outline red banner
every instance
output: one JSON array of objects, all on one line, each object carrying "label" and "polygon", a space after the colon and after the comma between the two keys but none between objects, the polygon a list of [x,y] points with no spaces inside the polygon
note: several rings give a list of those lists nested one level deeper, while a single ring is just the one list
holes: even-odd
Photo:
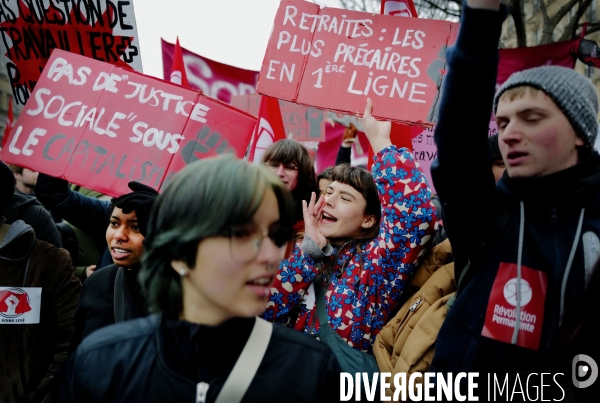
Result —
[{"label": "red banner", "polygon": [[3,0],[0,4],[0,51],[6,58],[6,69],[16,103],[21,106],[26,103],[53,49],[57,48],[76,53],[101,61],[114,64],[126,63],[138,71],[142,71],[141,57],[133,5],[133,0],[119,1],[113,0],[83,1],[57,1]]},{"label": "red banner", "polygon": [[328,8],[320,9],[318,5],[300,0],[286,0],[281,2],[261,70],[257,91],[263,94],[307,105],[353,114],[362,114],[367,96],[372,98],[375,106],[373,115],[379,119],[410,122],[432,122],[439,97],[439,89],[446,64],[445,53],[447,45],[454,42],[459,24],[443,21],[408,18],[401,19],[391,16]]},{"label": "red banner", "polygon": [[[257,80],[258,72],[239,68],[214,61],[191,52],[182,47],[184,62],[190,87],[201,90],[204,94],[211,97],[227,103],[231,103],[231,97],[237,95],[254,94]],[[174,49],[174,45],[161,39],[162,48],[163,66],[163,76],[166,80],[170,77],[172,68]]]},{"label": "red banner", "polygon": [[230,106],[185,88],[148,76],[60,50],[55,50],[44,70],[30,100],[23,109],[0,156],[3,161],[46,173],[113,196],[129,192],[127,184],[131,180],[141,182],[157,189],[173,174],[192,161],[205,157],[232,151],[240,158],[244,156],[256,122],[255,118]]},{"label": "red banner", "polygon": [[515,72],[535,67],[546,65],[556,65],[570,68],[574,68],[576,60],[576,52],[579,40],[578,38],[570,41],[560,42],[532,47],[509,49],[500,49],[499,53],[500,59],[498,67],[497,84],[497,88],[501,85]]}]

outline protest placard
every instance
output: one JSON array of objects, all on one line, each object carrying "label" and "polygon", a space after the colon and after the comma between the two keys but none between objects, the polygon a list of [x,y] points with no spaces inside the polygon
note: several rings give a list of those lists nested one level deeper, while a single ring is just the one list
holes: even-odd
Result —
[{"label": "protest placard", "polygon": [[281,99],[321,108],[343,112],[347,114],[363,114],[366,97],[372,97],[375,106],[373,114],[376,118],[408,122],[434,123],[439,96],[439,91],[446,64],[445,55],[447,47],[454,42],[459,24],[445,21],[405,18],[329,8],[321,9],[318,5],[301,0],[285,0],[280,3],[259,78],[257,92]]},{"label": "protest placard", "polygon": [[138,181],[157,189],[176,172],[189,163],[201,158],[233,151],[239,158],[244,157],[257,119],[220,101],[202,95],[198,92],[129,70],[56,49],[52,54],[29,101],[24,108],[0,154],[3,161],[32,169],[114,196],[129,192],[127,182]]},{"label": "protest placard", "polygon": [[[319,109],[308,107],[290,102],[279,100],[280,107],[285,130],[288,137],[300,142],[318,142],[325,141],[325,113]],[[233,96],[231,102],[233,106],[254,116],[258,116],[261,95],[255,94],[248,94],[250,95]]]},{"label": "protest placard", "polygon": [[66,1],[14,0],[1,0],[0,5],[0,51],[5,57],[7,73],[17,105],[24,105],[33,89],[53,49],[58,48],[112,64],[125,63],[137,71],[142,71],[141,57],[133,5],[133,0],[88,0]]},{"label": "protest placard", "polygon": [[[204,94],[230,104],[232,96],[248,94],[254,94],[258,73],[257,71],[248,70],[217,62],[192,52],[182,47],[183,58],[189,84],[193,88],[201,90]],[[174,50],[174,45],[166,41],[161,39],[163,66],[163,77],[167,80],[170,76],[172,67]]]}]

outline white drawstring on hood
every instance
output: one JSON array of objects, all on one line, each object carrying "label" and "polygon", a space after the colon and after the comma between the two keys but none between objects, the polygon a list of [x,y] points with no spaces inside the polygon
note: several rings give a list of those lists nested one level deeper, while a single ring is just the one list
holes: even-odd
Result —
[{"label": "white drawstring on hood", "polygon": [[[516,300],[515,325],[511,343],[513,344],[517,344],[520,327],[521,309],[521,298],[522,256],[524,232],[525,213],[524,208],[524,204],[521,200],[520,205],[520,214],[519,237],[517,264],[517,285]],[[569,275],[581,234],[582,226],[585,210],[585,208],[582,208],[580,214],[577,229],[567,264],[565,270],[561,286],[560,307],[559,326],[562,324],[564,311],[564,305],[566,286]]]}]

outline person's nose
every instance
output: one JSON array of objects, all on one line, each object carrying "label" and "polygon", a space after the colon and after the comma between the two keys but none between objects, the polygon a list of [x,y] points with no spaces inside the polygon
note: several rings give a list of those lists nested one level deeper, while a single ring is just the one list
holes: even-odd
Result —
[{"label": "person's nose", "polygon": [[280,163],[277,168],[276,173],[278,176],[282,178],[285,177],[285,170],[283,164]]},{"label": "person's nose", "polygon": [[257,263],[264,264],[268,267],[273,267],[277,270],[282,259],[282,252],[280,248],[266,235],[263,239],[256,259]]},{"label": "person's nose", "polygon": [[325,206],[327,206],[333,208],[335,207],[336,197],[334,194],[325,194]]},{"label": "person's nose", "polygon": [[113,236],[113,240],[114,239],[117,241],[126,242],[128,239],[128,231],[123,227],[125,226],[120,226],[122,227],[119,227]]},{"label": "person's nose", "polygon": [[521,141],[523,137],[519,124],[515,121],[510,121],[503,129],[499,134],[499,141],[500,141],[508,145],[516,143]]}]

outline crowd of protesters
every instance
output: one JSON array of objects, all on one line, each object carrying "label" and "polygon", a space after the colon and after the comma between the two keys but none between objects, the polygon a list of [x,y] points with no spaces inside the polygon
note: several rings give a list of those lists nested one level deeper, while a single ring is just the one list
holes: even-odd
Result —
[{"label": "crowd of protesters", "polygon": [[[345,132],[335,165],[316,175],[313,160],[304,146],[293,140],[280,140],[266,150],[258,166],[228,155],[193,162],[175,175],[160,193],[141,183],[129,182],[131,192],[112,199],[27,168],[0,163],[0,402],[328,402],[340,400],[340,372],[437,372],[437,379],[462,372],[499,373],[509,386],[533,373],[567,373],[566,382],[550,390],[568,401],[590,401],[598,392],[571,384],[572,358],[583,355],[599,360],[600,344],[593,326],[595,297],[600,290],[600,156],[593,146],[598,132],[598,97],[591,81],[573,70],[549,65],[514,73],[499,89],[495,88],[501,27],[508,10],[497,0],[467,0],[456,44],[447,51],[447,74],[444,80],[435,135],[438,154],[431,168],[435,195],[409,147],[391,144],[392,123],[374,119],[372,101],[367,98],[362,124],[373,153],[371,168],[350,165],[351,148],[358,130],[351,124]],[[493,111],[499,134],[488,139],[488,125]],[[36,317],[25,324],[14,323],[24,312]],[[467,159],[462,151],[465,142],[472,147]]]}]

